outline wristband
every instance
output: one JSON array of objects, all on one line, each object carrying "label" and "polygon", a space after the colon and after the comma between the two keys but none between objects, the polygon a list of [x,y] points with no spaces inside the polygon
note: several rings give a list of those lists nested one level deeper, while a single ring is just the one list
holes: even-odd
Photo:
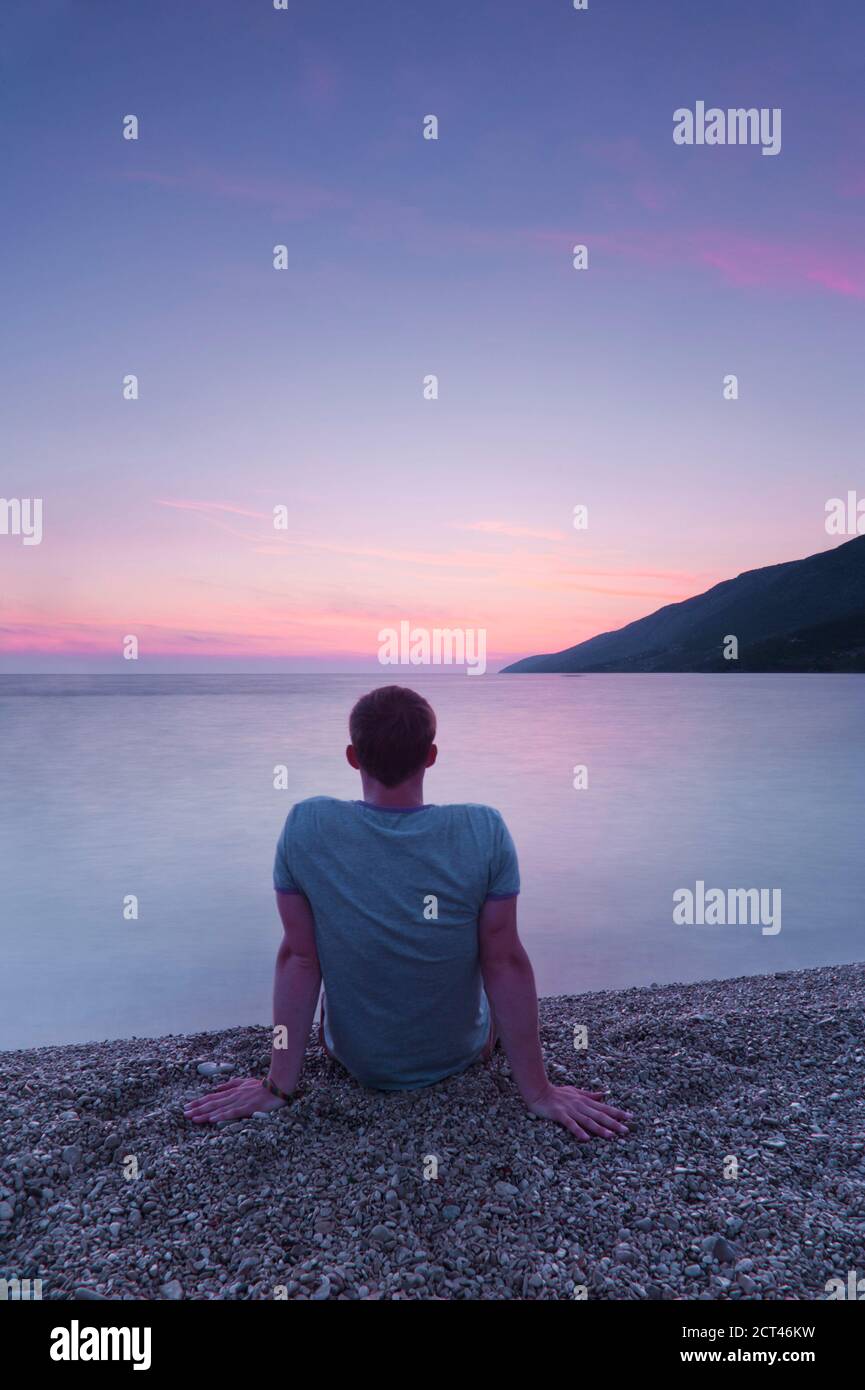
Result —
[{"label": "wristband", "polygon": [[289,1104],[294,1098],[293,1093],[287,1093],[279,1089],[269,1076],[261,1080],[262,1087],[278,1098]]}]

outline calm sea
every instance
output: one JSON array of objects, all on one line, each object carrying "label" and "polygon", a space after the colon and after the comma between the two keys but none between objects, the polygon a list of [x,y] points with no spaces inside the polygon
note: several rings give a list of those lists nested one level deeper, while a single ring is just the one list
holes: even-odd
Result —
[{"label": "calm sea", "polygon": [[[429,697],[439,717],[439,762],[426,779],[428,801],[485,801],[501,809],[515,837],[522,867],[521,928],[543,994],[768,972],[861,959],[865,953],[865,753],[862,676],[395,676]],[[359,693],[394,676],[1,677],[0,702],[4,776],[0,827],[3,967],[0,988],[0,1048],[269,1023],[272,962],[280,933],[270,883],[274,844],[291,801],[314,794],[357,797],[359,783],[344,761],[347,712]],[[757,925],[679,926],[673,924],[673,893],[700,880],[708,887],[780,889],[783,928],[774,936]],[[274,790],[275,766],[288,768],[288,790]],[[138,920],[123,919],[127,896],[138,898]],[[577,765],[587,768],[588,787],[573,788]]]}]

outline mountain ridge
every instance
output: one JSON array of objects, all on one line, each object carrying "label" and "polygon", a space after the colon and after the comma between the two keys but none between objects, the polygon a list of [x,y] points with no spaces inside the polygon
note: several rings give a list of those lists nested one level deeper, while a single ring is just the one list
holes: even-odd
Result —
[{"label": "mountain ridge", "polygon": [[[504,668],[501,674],[599,672],[698,672],[740,670],[865,671],[865,536],[856,536],[840,545],[803,558],[745,571],[685,600],[665,606],[621,628],[600,634],[559,652],[526,657]],[[738,639],[738,660],[726,660],[723,655],[724,640],[731,635]]]}]

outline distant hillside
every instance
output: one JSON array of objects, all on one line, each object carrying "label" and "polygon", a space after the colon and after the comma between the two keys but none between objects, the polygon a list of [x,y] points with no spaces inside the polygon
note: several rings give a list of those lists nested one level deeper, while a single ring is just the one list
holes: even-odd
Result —
[{"label": "distant hillside", "polygon": [[[685,601],[667,606],[616,631],[604,633],[558,653],[525,658],[503,669],[507,673],[781,671],[832,671],[865,672],[865,536],[859,536],[835,548],[798,560],[749,571]],[[731,633],[739,639],[739,660],[727,661],[722,656],[724,638]]]}]

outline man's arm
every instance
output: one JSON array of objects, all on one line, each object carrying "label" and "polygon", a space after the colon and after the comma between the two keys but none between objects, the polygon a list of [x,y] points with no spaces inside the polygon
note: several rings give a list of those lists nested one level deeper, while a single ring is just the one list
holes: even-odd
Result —
[{"label": "man's arm", "polygon": [[540,1117],[551,1119],[567,1128],[581,1142],[595,1135],[609,1138],[628,1133],[626,1122],[631,1116],[604,1103],[604,1092],[588,1093],[569,1086],[553,1086],[548,1080],[539,1038],[537,997],[532,966],[517,932],[516,896],[502,900],[489,900],[482,906],[478,923],[480,960],[483,982],[516,1084],[529,1110]]},{"label": "man's arm", "polygon": [[[287,1093],[292,1092],[298,1084],[321,983],[321,974],[315,943],[313,916],[308,901],[302,894],[277,894],[277,903],[284,934],[278,950],[275,969],[273,997],[274,1037],[269,1076],[278,1089]],[[233,1079],[211,1090],[208,1094],[184,1107],[186,1116],[195,1123],[224,1122],[281,1107],[285,1102],[262,1087],[260,1077]]]},{"label": "man's arm", "polygon": [[315,942],[313,914],[306,897],[300,894],[276,893],[276,899],[284,933],[277,955],[274,978],[273,1003],[274,1030],[279,1029],[284,1046],[277,1046],[278,1039],[275,1032],[269,1076],[278,1088],[287,1092],[293,1091],[298,1084],[321,985],[321,973]]}]

